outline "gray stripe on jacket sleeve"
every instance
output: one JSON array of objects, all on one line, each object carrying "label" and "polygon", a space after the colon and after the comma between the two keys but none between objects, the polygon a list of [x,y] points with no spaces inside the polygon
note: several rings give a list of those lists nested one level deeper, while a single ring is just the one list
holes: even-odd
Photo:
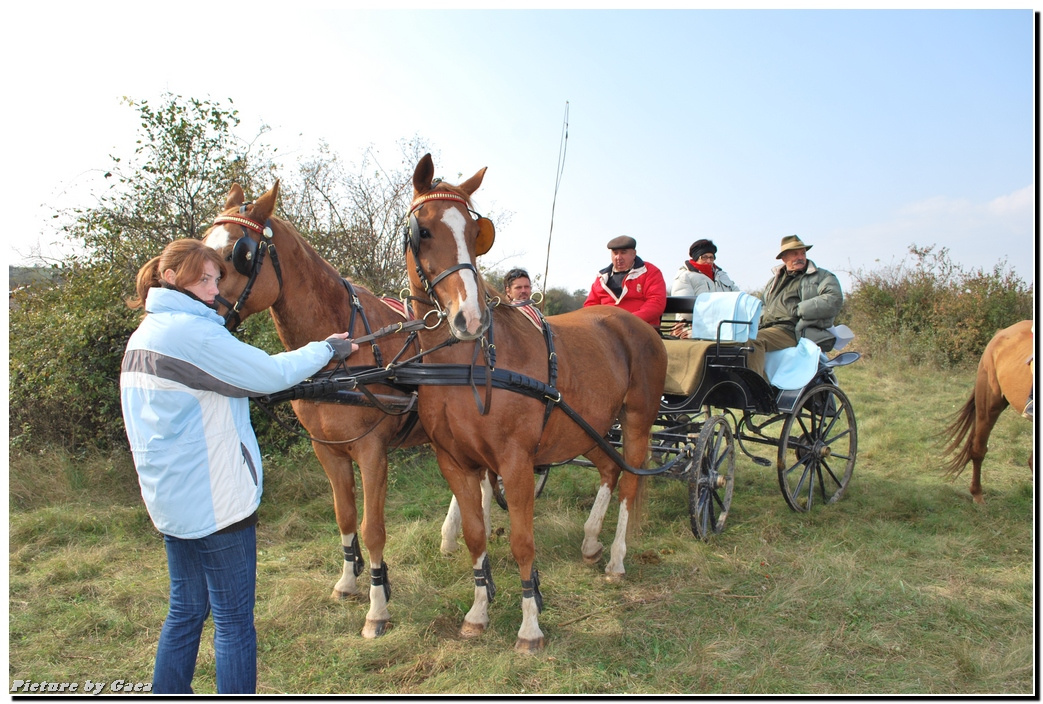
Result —
[{"label": "gray stripe on jacket sleeve", "polygon": [[182,384],[191,389],[209,391],[236,398],[253,396],[259,394],[220,380],[190,363],[155,351],[144,349],[133,349],[126,352],[122,364],[122,371],[144,373]]}]

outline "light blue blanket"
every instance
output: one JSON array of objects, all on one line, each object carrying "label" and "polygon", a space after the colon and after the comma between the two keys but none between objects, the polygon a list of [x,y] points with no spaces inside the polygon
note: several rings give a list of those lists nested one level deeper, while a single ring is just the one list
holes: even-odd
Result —
[{"label": "light blue blanket", "polygon": [[726,323],[721,326],[721,342],[745,342],[756,337],[763,305],[761,300],[744,292],[713,292],[699,294],[696,298],[693,311],[692,329],[690,335],[691,339],[717,340],[718,324],[725,320],[748,321],[749,325]]}]

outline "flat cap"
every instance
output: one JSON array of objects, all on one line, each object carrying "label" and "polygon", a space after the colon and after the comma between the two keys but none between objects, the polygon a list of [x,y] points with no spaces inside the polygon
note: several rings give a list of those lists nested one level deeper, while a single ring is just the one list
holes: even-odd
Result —
[{"label": "flat cap", "polygon": [[609,241],[607,245],[607,249],[636,249],[636,241],[633,237],[627,236],[619,236]]}]

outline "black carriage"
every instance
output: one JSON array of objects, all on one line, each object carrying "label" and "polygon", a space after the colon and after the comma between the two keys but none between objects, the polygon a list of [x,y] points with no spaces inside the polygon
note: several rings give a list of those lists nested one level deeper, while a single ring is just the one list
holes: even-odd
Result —
[{"label": "black carriage", "polygon": [[[798,389],[778,389],[748,366],[749,343],[722,341],[720,331],[724,325],[747,326],[750,321],[716,320],[716,339],[673,339],[669,334],[675,313],[691,314],[695,301],[694,297],[669,297],[661,326],[668,355],[667,381],[650,449],[653,467],[641,474],[676,478],[688,482],[690,519],[693,533],[704,541],[723,530],[732,502],[737,449],[759,466],[770,467],[773,461],[750,450],[757,445],[774,447],[779,486],[790,509],[806,513],[817,503],[831,504],[842,498],[853,473],[857,450],[857,427],[853,407],[838,383],[834,369],[859,360],[858,352],[846,352],[826,361],[824,354],[812,379]],[[614,447],[622,445],[617,428],[607,438]]]}]

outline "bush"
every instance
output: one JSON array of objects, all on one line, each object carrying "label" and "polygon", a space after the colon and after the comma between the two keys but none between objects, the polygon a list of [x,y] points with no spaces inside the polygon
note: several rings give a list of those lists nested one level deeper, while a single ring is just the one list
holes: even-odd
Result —
[{"label": "bush", "polygon": [[10,366],[9,394],[10,398],[9,430],[12,445],[55,445],[71,449],[86,446],[109,448],[126,441],[122,423],[119,394],[119,369],[127,339],[137,324],[137,314],[124,306],[123,297],[129,294],[127,278],[121,273],[105,268],[73,267],[62,271],[63,282],[59,284],[34,284],[11,293],[9,336]]},{"label": "bush", "polygon": [[896,266],[868,271],[861,268],[853,273],[854,289],[845,301],[845,322],[856,331],[858,346],[867,354],[876,354],[916,364],[925,363],[944,368],[976,364],[987,343],[997,331],[1032,316],[1033,290],[1001,261],[988,272],[980,268],[967,270],[950,260],[947,248],[912,246],[908,249],[915,259],[911,265],[904,260]]},{"label": "bush", "polygon": [[[62,447],[69,450],[127,448],[120,401],[119,374],[127,340],[140,323],[141,313],[124,305],[133,285],[122,270],[101,266],[73,266],[61,270],[61,282],[40,281],[11,292],[9,335],[9,434],[12,448]],[[284,350],[269,315],[262,314],[251,317],[242,327],[240,338],[271,353]],[[284,450],[299,440],[254,405],[250,411],[262,446]],[[285,424],[298,425],[288,403],[271,409]]]}]

